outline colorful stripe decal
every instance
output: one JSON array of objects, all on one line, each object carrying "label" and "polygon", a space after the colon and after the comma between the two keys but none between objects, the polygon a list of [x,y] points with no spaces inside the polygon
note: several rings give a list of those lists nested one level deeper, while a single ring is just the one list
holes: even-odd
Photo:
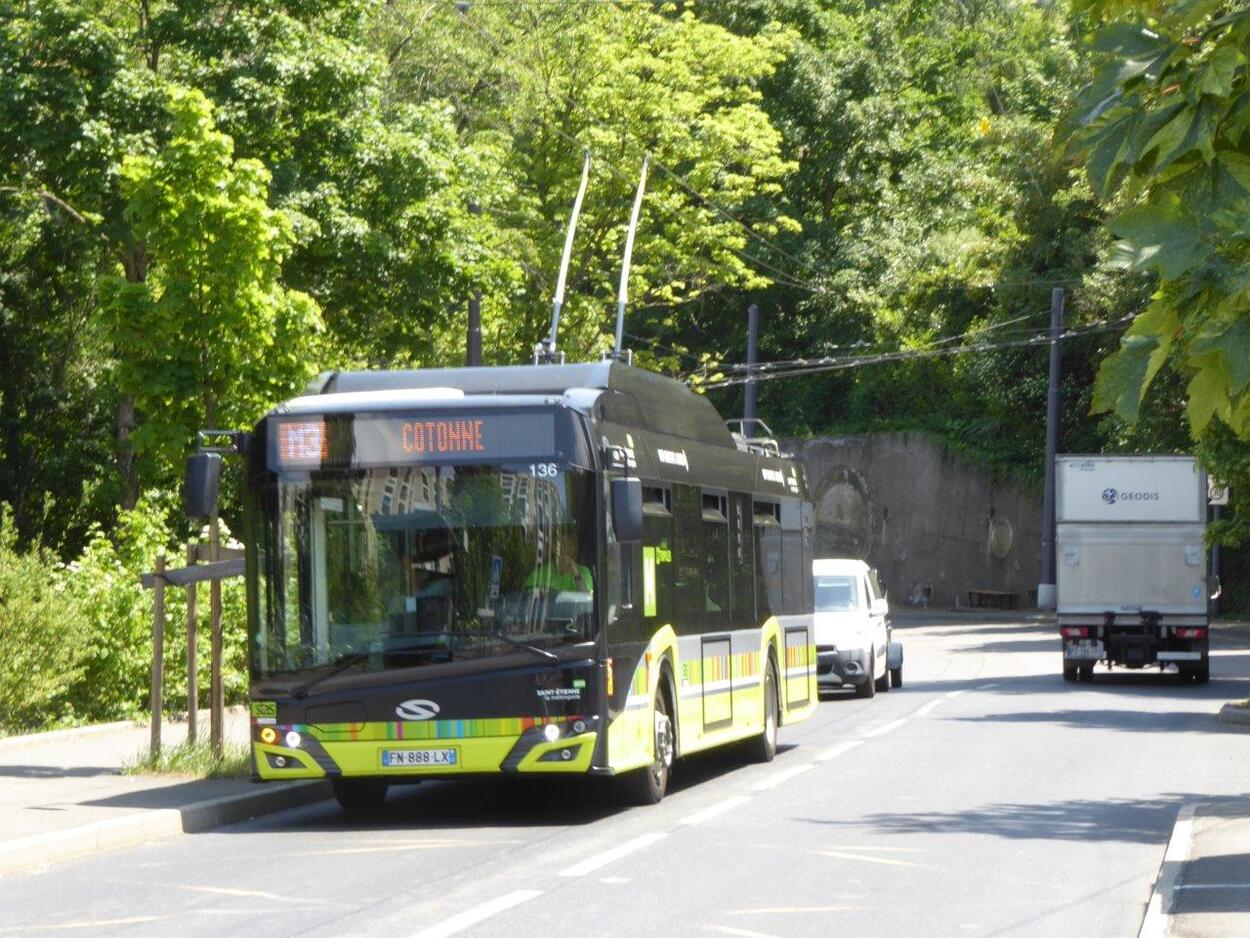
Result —
[{"label": "colorful stripe decal", "polygon": [[547,717],[502,718],[455,720],[297,725],[293,728],[322,742],[466,739],[490,737],[516,737],[531,728],[553,722],[568,722],[582,717],[561,715],[557,720]]}]

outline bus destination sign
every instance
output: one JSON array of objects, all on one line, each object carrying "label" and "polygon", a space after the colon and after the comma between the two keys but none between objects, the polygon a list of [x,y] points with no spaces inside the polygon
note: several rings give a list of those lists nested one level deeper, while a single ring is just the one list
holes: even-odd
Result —
[{"label": "bus destination sign", "polygon": [[426,415],[372,414],[314,416],[276,419],[270,435],[270,462],[274,470],[311,469],[333,466],[367,467],[525,458],[555,454],[554,416],[548,413],[512,413],[434,418]]}]

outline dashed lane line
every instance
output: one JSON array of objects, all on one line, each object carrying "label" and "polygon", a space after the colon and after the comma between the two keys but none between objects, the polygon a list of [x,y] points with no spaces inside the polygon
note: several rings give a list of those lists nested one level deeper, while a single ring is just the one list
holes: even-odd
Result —
[{"label": "dashed lane line", "polygon": [[752,791],[761,792],[771,790],[784,782],[815,767],[813,763],[803,763],[777,772],[752,786]]},{"label": "dashed lane line", "polygon": [[669,836],[667,832],[652,832],[633,839],[585,860],[560,872],[559,876],[569,878],[584,876]]},{"label": "dashed lane line", "polygon": [[483,903],[475,908],[461,913],[414,934],[411,938],[445,938],[459,933],[497,914],[529,901],[543,894],[540,890],[518,890]]},{"label": "dashed lane line", "polygon": [[830,761],[844,754],[848,751],[863,744],[861,739],[854,739],[842,743],[824,751],[815,757],[815,762],[823,762]]},{"label": "dashed lane line", "polygon": [[750,801],[749,795],[737,795],[725,799],[710,806],[685,817],[678,823],[684,826],[696,825],[712,819]]},{"label": "dashed lane line", "polygon": [[907,722],[907,717],[890,722],[873,730],[861,734],[863,739],[868,739],[880,736],[890,732],[902,726]]},{"label": "dashed lane line", "polygon": [[914,714],[921,717],[926,716],[943,703],[946,702],[941,698],[937,698],[927,703],[918,709]]}]

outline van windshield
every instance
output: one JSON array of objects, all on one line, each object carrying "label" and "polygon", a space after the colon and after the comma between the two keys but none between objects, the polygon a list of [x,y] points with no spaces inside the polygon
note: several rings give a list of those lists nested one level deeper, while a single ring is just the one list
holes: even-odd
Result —
[{"label": "van windshield", "polygon": [[847,575],[817,575],[815,579],[815,612],[831,612],[852,610],[860,608],[859,592],[856,587],[855,577]]}]

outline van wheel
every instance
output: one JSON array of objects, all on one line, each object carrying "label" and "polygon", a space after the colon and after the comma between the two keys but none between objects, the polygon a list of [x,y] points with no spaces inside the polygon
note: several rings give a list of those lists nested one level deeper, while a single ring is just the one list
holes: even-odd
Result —
[{"label": "van wheel", "polygon": [[777,673],[775,660],[770,653],[763,683],[763,728],[760,734],[748,742],[748,752],[752,761],[763,763],[771,762],[776,754],[779,720],[779,701]]},{"label": "van wheel", "polygon": [[657,690],[653,708],[653,762],[642,769],[627,773],[620,778],[627,799],[630,803],[640,805],[651,805],[659,803],[665,795],[675,755],[675,744],[673,722],[670,714],[663,683]]},{"label": "van wheel", "polygon": [[875,670],[875,656],[869,658],[868,669],[868,677],[861,683],[855,686],[855,693],[857,697],[866,698],[870,698],[874,696],[876,691],[876,683],[873,677]]},{"label": "van wheel", "polygon": [[903,687],[903,679],[902,675],[903,671],[901,664],[899,667],[890,669],[890,683],[893,688],[897,689]]},{"label": "van wheel", "polygon": [[1094,669],[1093,665],[1080,666],[1079,673],[1079,679],[1083,682],[1092,682],[1094,677]]},{"label": "van wheel", "polygon": [[1069,666],[1065,665],[1063,669],[1063,679],[1067,682],[1076,682],[1078,675],[1078,670],[1076,666]]},{"label": "van wheel", "polygon": [[364,817],[377,815],[381,811],[387,794],[388,786],[386,782],[375,779],[363,778],[340,778],[331,779],[333,794],[343,810],[351,815]]},{"label": "van wheel", "polygon": [[889,671],[888,666],[883,668],[883,672],[880,678],[875,679],[875,690],[881,693],[885,693],[889,691],[890,687]]}]

